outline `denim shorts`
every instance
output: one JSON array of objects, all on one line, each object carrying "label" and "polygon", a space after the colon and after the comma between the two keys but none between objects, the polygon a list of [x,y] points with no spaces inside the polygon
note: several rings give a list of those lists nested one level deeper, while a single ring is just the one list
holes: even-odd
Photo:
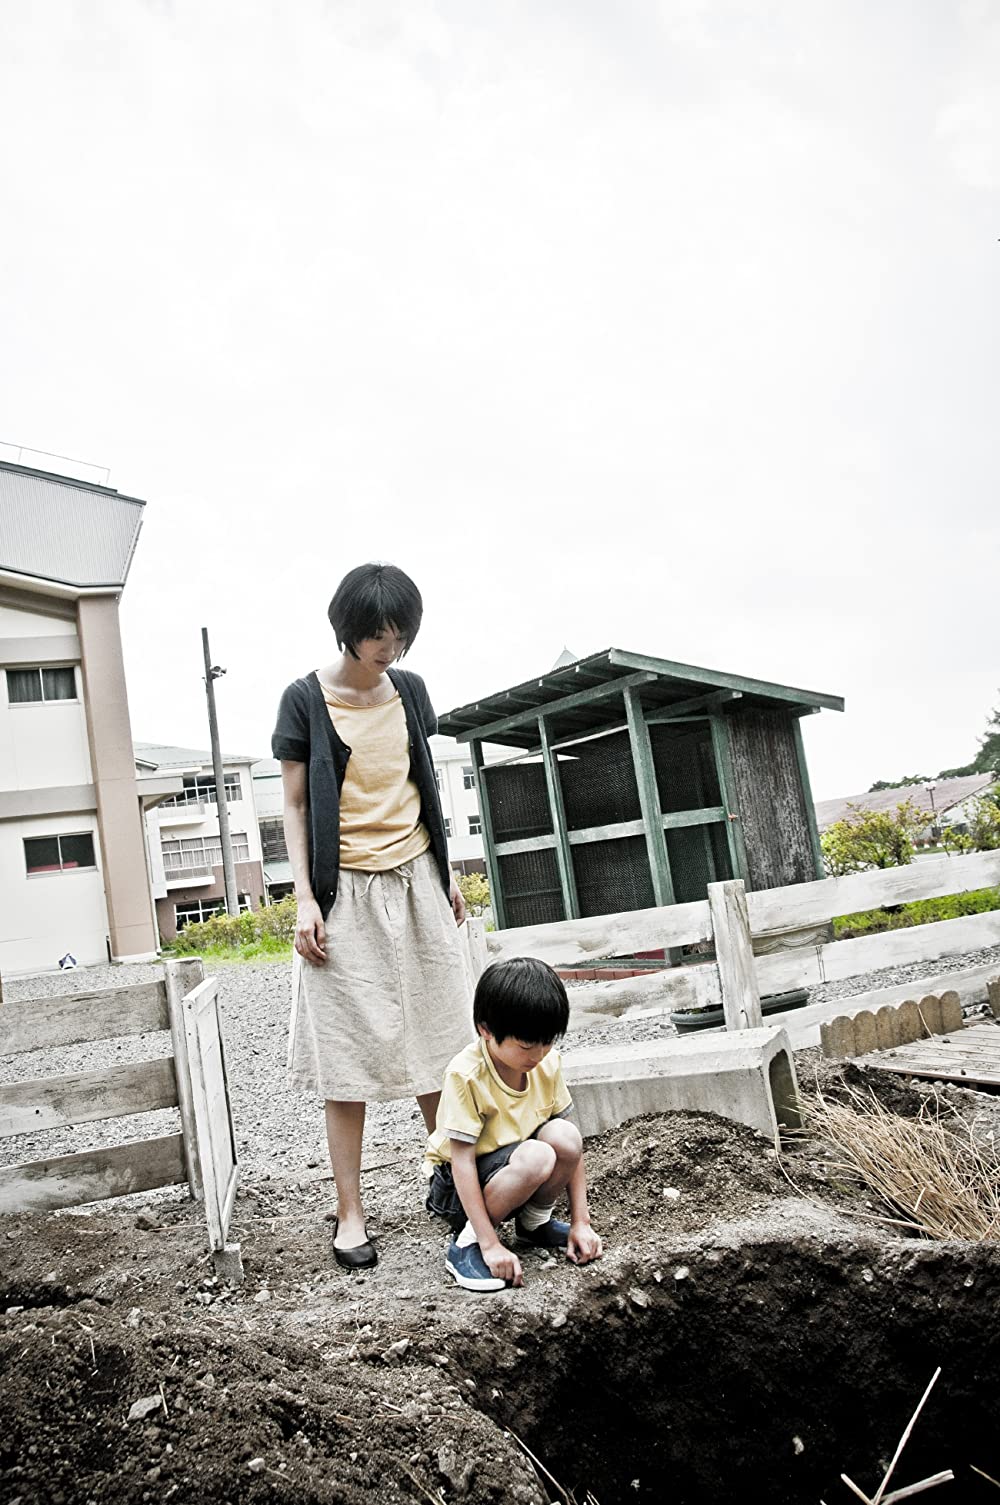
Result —
[{"label": "denim shorts", "polygon": [[[425,1205],[429,1212],[446,1220],[457,1233],[468,1221],[455,1187],[451,1163],[445,1162],[436,1166],[430,1181]],[[484,1188],[492,1178],[507,1165],[521,1142],[516,1141],[476,1157],[476,1163],[480,1186]]]}]

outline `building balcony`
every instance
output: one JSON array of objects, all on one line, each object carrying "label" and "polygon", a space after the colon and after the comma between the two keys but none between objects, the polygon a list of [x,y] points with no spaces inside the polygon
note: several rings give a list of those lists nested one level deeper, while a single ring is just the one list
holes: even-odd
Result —
[{"label": "building balcony", "polygon": [[208,806],[202,802],[174,806],[164,805],[159,806],[159,822],[160,828],[196,825],[202,823],[207,817]]},{"label": "building balcony", "polygon": [[169,866],[164,868],[164,876],[167,889],[211,885],[215,882],[215,871],[211,865],[194,865],[186,867]]}]

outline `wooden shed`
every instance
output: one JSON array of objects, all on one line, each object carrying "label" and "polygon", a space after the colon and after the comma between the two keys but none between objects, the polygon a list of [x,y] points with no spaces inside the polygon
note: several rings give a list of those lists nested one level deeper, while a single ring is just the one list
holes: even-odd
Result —
[{"label": "wooden shed", "polygon": [[[824,876],[799,719],[823,708],[843,710],[842,698],[612,649],[563,665],[536,679],[451,711],[440,719],[440,730],[471,746],[495,920],[502,929],[703,899],[709,882],[741,877],[749,889],[769,888]],[[484,764],[483,743],[510,747],[511,759]]]}]

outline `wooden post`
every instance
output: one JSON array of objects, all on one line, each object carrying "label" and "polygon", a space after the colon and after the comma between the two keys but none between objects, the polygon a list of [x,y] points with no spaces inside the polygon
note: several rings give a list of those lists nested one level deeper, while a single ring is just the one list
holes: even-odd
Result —
[{"label": "wooden post", "polygon": [[761,1026],[763,1022],[753,954],[745,887],[741,879],[708,885],[708,897],[713,925],[715,950],[727,1031]]},{"label": "wooden post", "polygon": [[712,715],[709,719],[721,798],[726,818],[726,831],[733,877],[748,881],[749,873],[741,820],[736,797],[735,780],[732,763],[728,723],[722,715]]},{"label": "wooden post", "polygon": [[466,939],[473,983],[477,983],[479,978],[490,962],[485,935],[485,925],[481,916],[470,916],[466,921]]},{"label": "wooden post", "polygon": [[490,888],[490,904],[495,925],[499,929],[507,928],[499,870],[499,861],[496,855],[492,816],[486,778],[482,741],[477,738],[470,741],[470,748],[473,758],[474,777],[479,805],[485,858]]},{"label": "wooden post", "polygon": [[205,980],[202,958],[188,958],[168,959],[165,963],[165,976],[170,1026],[174,1056],[178,1098],[184,1142],[184,1152],[189,1188],[193,1199],[204,1200],[204,1186],[198,1151],[198,1144],[192,1095],[190,1062],[182,1005],[184,997]]},{"label": "wooden post", "polygon": [[544,716],[540,716],[538,721],[546,781],[556,843],[556,857],[562,891],[565,919],[577,919],[580,913],[571,850],[569,842],[564,802],[557,760],[552,750],[549,728]]},{"label": "wooden post", "polygon": [[824,879],[827,875],[822,850],[804,747],[801,728],[801,720],[797,715],[793,720],[794,742],[807,823],[809,831],[816,879]]},{"label": "wooden post", "polygon": [[989,1006],[995,1018],[1000,1019],[1000,975],[997,978],[989,980],[987,984],[987,990]]},{"label": "wooden post", "polygon": [[657,907],[675,903],[673,887],[649,732],[637,690],[629,689],[624,692],[625,709],[651,872],[654,896]]}]

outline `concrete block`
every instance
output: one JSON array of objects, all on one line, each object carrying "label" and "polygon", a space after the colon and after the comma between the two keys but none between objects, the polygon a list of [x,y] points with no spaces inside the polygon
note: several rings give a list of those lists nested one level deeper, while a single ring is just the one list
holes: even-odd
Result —
[{"label": "concrete block", "polygon": [[705,1111],[743,1123],[772,1137],[777,1148],[780,1144],[780,1128],[795,1129],[801,1125],[795,1068],[787,1036],[782,1027],[765,1027],[687,1038],[573,1049],[563,1057],[564,1074],[574,1101],[576,1119],[585,1138],[645,1114],[682,1110]]},{"label": "concrete block", "polygon": [[987,985],[987,993],[989,1005],[992,1013],[996,1018],[1000,1019],[1000,977],[989,979]]},{"label": "concrete block", "polygon": [[889,1005],[883,1005],[875,1011],[876,1036],[879,1050],[890,1049],[900,1043],[897,1026],[895,1009]]},{"label": "concrete block", "polygon": [[943,1033],[941,1003],[939,996],[929,994],[920,999],[919,1006],[926,1030],[932,1035],[938,1035]]},{"label": "concrete block", "polygon": [[835,1059],[844,1059],[853,1057],[856,1053],[855,1048],[854,1021],[847,1016],[841,1015],[829,1021],[822,1022],[820,1027],[822,1051],[825,1056]]},{"label": "concrete block", "polygon": [[856,1055],[861,1056],[869,1054],[879,1048],[876,1023],[874,1014],[868,1010],[863,1010],[854,1015],[855,1051]]},{"label": "concrete block", "polygon": [[925,1032],[916,1000],[908,999],[899,1004],[896,1011],[897,1015],[897,1026],[900,1044],[907,1044],[924,1037]]},{"label": "concrete block", "polygon": [[949,1034],[964,1027],[964,1018],[959,994],[952,989],[942,994],[940,1000],[943,1032]]}]

